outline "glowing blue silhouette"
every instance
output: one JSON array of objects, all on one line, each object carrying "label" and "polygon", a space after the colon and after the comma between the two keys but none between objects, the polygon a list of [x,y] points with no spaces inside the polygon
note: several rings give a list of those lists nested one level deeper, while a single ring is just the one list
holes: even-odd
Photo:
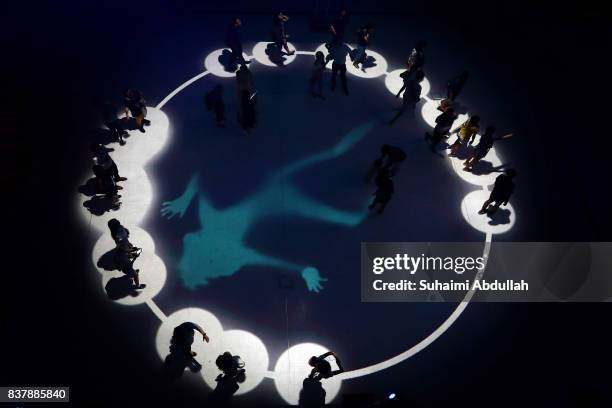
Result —
[{"label": "glowing blue silhouette", "polygon": [[232,275],[242,267],[248,265],[261,265],[284,269],[300,273],[310,291],[319,292],[322,288],[321,283],[328,280],[320,276],[318,269],[312,266],[294,264],[259,252],[246,246],[244,239],[251,227],[260,219],[271,215],[292,214],[347,226],[354,226],[360,223],[367,214],[367,202],[360,211],[342,211],[326,205],[302,194],[297,188],[286,182],[286,178],[310,165],[341,156],[366,135],[373,125],[369,123],[353,129],[338,143],[330,149],[303,159],[282,168],[266,180],[258,192],[233,206],[222,210],[215,209],[199,190],[198,172],[192,176],[183,194],[175,200],[162,203],[161,215],[169,219],[177,216],[182,217],[197,193],[199,205],[198,212],[201,230],[185,235],[183,245],[183,252],[178,266],[183,283],[190,288],[206,284],[213,278]]}]

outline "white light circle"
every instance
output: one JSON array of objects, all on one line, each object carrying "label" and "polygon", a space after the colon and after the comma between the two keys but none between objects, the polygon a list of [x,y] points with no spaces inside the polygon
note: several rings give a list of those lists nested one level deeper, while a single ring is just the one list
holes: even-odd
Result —
[{"label": "white light circle", "polygon": [[191,349],[198,354],[194,357],[199,363],[203,365],[203,370],[213,370],[215,366],[215,361],[220,352],[223,347],[223,330],[220,322],[214,315],[206,310],[198,308],[186,308],[176,312],[166,318],[158,330],[156,338],[156,351],[163,361],[169,353],[169,348],[174,328],[185,322],[192,322],[200,326],[206,333],[210,339],[209,343],[204,342],[201,335],[196,332]]},{"label": "white light circle", "polygon": [[[204,62],[205,69],[215,75],[221,77],[235,77],[236,73],[226,71],[224,66],[219,62],[219,58],[223,53],[224,51],[231,52],[229,49],[225,48],[216,50],[207,55]],[[243,57],[247,60],[250,58],[243,52]]]},{"label": "white light circle", "polygon": [[[389,72],[385,78],[385,86],[395,97],[402,87],[404,83],[403,78],[399,75],[406,70],[404,69],[400,69]],[[427,97],[431,89],[431,85],[427,78],[424,78],[420,84],[422,88],[421,93],[421,98]],[[431,126],[435,126],[435,121],[433,125],[428,122]]]},{"label": "white light circle", "polygon": [[[478,190],[470,193],[464,198],[461,204],[461,211],[464,218],[472,227],[484,233],[499,234],[509,231],[514,225],[516,218],[515,211],[510,203],[506,206],[500,206],[492,220],[487,214],[477,214],[484,202],[489,198],[490,192],[483,190]],[[503,220],[504,213],[508,215],[507,220]],[[505,223],[497,223],[500,218]]]},{"label": "white light circle", "polygon": [[[128,295],[114,301],[123,305],[135,305],[144,303],[157,295],[163,287],[166,281],[167,274],[165,265],[161,259],[153,253],[149,252],[143,252],[140,256],[134,263],[134,268],[140,270],[139,275],[140,284],[146,284],[146,288],[137,290],[137,296]],[[126,275],[118,271],[105,272],[102,276],[102,285],[107,291],[107,284],[113,279],[110,285],[116,288],[112,283],[127,282]],[[122,283],[121,287],[124,287]]]},{"label": "white light circle", "polygon": [[[262,341],[256,336],[249,332],[241,330],[229,330],[222,333],[221,341],[222,347],[217,354],[227,351],[234,355],[240,356],[245,365],[246,380],[239,384],[239,388],[235,394],[238,395],[247,393],[257,387],[265,377],[268,370],[269,362],[269,358],[267,350]],[[215,365],[202,370],[201,374],[208,386],[214,389],[218,383],[214,380],[221,373]]]},{"label": "white light circle", "polygon": [[[288,403],[294,405],[298,404],[304,379],[308,376],[312,368],[308,364],[308,360],[313,356],[318,356],[328,351],[325,347],[314,343],[303,343],[291,347],[282,354],[279,358],[274,369],[275,375],[274,379],[276,388],[283,399]],[[339,391],[341,386],[341,380],[338,376],[327,379],[320,380],[326,393],[325,402],[329,403],[335,398]]]},{"label": "white light circle", "polygon": [[[264,65],[274,67],[278,67],[279,65],[271,61],[269,57],[266,53],[266,50],[269,45],[274,43],[266,42],[258,42],[254,47],[252,51],[254,58],[259,62]],[[291,55],[285,55],[285,51],[283,49],[283,61],[281,66],[287,65],[294,61],[297,55],[297,52]],[[296,51],[294,45],[288,42],[287,45],[290,51]]]}]

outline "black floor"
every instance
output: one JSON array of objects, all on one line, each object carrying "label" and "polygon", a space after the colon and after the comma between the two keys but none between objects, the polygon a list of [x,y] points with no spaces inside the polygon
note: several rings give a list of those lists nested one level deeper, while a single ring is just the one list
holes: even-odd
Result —
[{"label": "black floor", "polygon": [[[20,161],[3,172],[7,194],[3,202],[6,237],[3,290],[2,326],[5,360],[0,371],[0,385],[71,385],[73,406],[144,406],[166,398],[187,406],[206,402],[197,377],[167,390],[158,376],[159,360],[152,344],[159,324],[145,307],[125,308],[106,303],[88,262],[92,243],[87,237],[87,229],[73,213],[76,188],[88,166],[86,150],[96,118],[94,108],[96,101],[117,97],[126,85],[143,89],[149,101],[156,103],[181,82],[200,72],[205,55],[221,45],[227,14],[209,14],[212,5],[187,2],[171,8],[155,4],[56,7],[34,4],[32,10],[21,10],[8,26],[14,39],[8,46],[6,117],[3,127],[18,147]],[[465,102],[502,129],[514,130],[518,135],[499,150],[520,171],[513,203],[518,215],[516,227],[500,239],[520,241],[610,240],[605,194],[605,139],[599,135],[605,117],[595,113],[605,82],[599,48],[607,37],[602,17],[579,7],[553,11],[537,5],[525,10],[504,5],[494,8],[472,4],[445,12],[422,5],[404,15],[379,15],[389,3],[369,6],[355,3],[355,10],[372,12],[353,15],[352,27],[370,20],[377,25],[374,48],[387,57],[390,67],[399,68],[409,47],[420,37],[428,40],[427,68],[432,85],[439,87],[447,77],[467,66],[474,78],[465,94]],[[466,405],[481,406],[604,406],[607,398],[605,370],[610,362],[606,348],[611,337],[604,324],[609,307],[604,304],[474,304],[442,338],[416,357],[383,373],[344,383],[342,393],[400,391],[420,406]],[[417,340],[418,332],[381,326],[374,329],[363,328],[359,351],[349,358],[367,363],[393,351],[392,335],[403,332]],[[205,130],[210,127],[201,105],[191,111],[204,89],[203,83],[168,105],[168,114],[187,115]],[[322,43],[327,35],[310,31],[307,15],[296,15],[289,28],[294,43],[309,47]],[[247,47],[267,38],[269,15],[244,14]],[[272,382],[264,382],[256,391],[234,401],[239,405],[279,404]],[[420,224],[425,239],[470,238],[473,232],[458,219],[456,233]],[[445,313],[443,303],[423,318],[403,313],[398,320],[413,318],[424,329]],[[163,192],[181,189],[163,170],[163,157],[151,170],[159,177]],[[447,194],[435,188],[441,174],[421,186],[437,198]],[[302,91],[300,80],[293,76],[280,90]],[[365,108],[382,117],[394,107],[374,104]],[[375,91],[354,82],[354,99]],[[162,293],[159,301],[171,309],[180,305]],[[164,232],[163,220],[151,220],[149,226]],[[254,333],[266,319],[258,316],[251,322]],[[331,298],[326,299],[320,307],[334,308]],[[393,215],[401,222],[406,220],[398,208]],[[418,232],[400,239],[421,239]],[[456,16],[470,16],[468,25]],[[339,334],[336,341],[351,341]],[[388,92],[380,85],[380,98]],[[189,148],[172,144],[170,149]]]}]

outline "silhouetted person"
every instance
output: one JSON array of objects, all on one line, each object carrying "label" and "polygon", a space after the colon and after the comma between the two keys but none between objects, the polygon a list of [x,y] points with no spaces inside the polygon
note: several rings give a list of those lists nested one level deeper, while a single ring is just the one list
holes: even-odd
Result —
[{"label": "silhouetted person", "polygon": [[198,354],[190,349],[194,341],[195,331],[198,331],[202,336],[203,340],[207,343],[211,340],[200,326],[192,322],[185,322],[174,328],[172,337],[170,341],[170,353],[173,354],[175,353],[183,357],[187,358],[187,366],[194,372],[199,371],[202,366],[193,358]]},{"label": "silhouetted person", "polygon": [[218,85],[212,90],[206,94],[205,101],[206,106],[207,110],[215,112],[215,120],[218,127],[225,127],[225,107],[223,97],[223,85]]},{"label": "silhouetted person", "polygon": [[377,214],[382,214],[386,206],[391,199],[394,192],[394,186],[393,182],[390,177],[388,169],[381,169],[378,173],[376,180],[377,189],[374,194],[375,198],[368,208],[372,211],[378,204],[380,207]]},{"label": "silhouetted person", "polygon": [[370,23],[361,28],[357,33],[357,47],[354,52],[353,57],[353,64],[356,69],[360,63],[363,64],[366,60],[366,50],[369,44],[370,40],[371,33],[373,32],[373,27]]},{"label": "silhouetted person", "polygon": [[235,356],[230,353],[226,351],[222,354],[218,356],[215,362],[218,368],[225,376],[236,377],[240,375],[245,373],[245,368],[244,370],[245,363],[241,360],[240,356]]},{"label": "silhouetted person", "polygon": [[118,194],[118,190],[123,188],[117,185],[117,182],[127,180],[126,178],[119,176],[118,170],[116,165],[108,153],[114,149],[109,149],[99,144],[95,144],[90,145],[90,149],[94,156],[92,170],[96,178],[96,188],[98,193],[105,194],[107,198],[111,199],[113,203],[116,203],[121,196]]},{"label": "silhouetted person", "polygon": [[239,105],[239,110],[237,113],[237,119],[239,124],[245,132],[249,133],[256,124],[256,114],[255,105],[256,103],[255,94],[251,95],[248,91],[243,91],[240,96]]},{"label": "silhouetted person", "polygon": [[509,169],[496,178],[494,186],[488,200],[485,201],[481,209],[478,213],[483,214],[487,213],[490,215],[494,213],[498,209],[500,205],[507,205],[515,187],[513,180],[516,174],[515,169]]},{"label": "silhouetted person", "polygon": [[437,116],[435,120],[436,124],[433,131],[433,135],[426,132],[425,136],[425,140],[429,142],[430,151],[434,152],[436,151],[436,147],[444,138],[448,137],[451,128],[454,122],[458,116],[454,111],[453,107],[449,107],[441,114]]},{"label": "silhouetted person", "polygon": [[291,55],[295,54],[295,51],[290,51],[287,42],[288,36],[285,31],[284,23],[288,21],[289,17],[281,12],[274,15],[273,22],[273,30],[272,30],[274,42],[280,53],[284,49],[287,55]]},{"label": "silhouetted person", "polygon": [[330,45],[328,57],[327,55],[326,61],[332,61],[332,69],[331,90],[334,91],[336,87],[336,79],[339,72],[344,93],[348,95],[349,93],[347,85],[346,70],[346,61],[347,57],[350,53],[350,48],[343,42],[336,42]]},{"label": "silhouetted person", "polygon": [[252,94],[254,85],[253,76],[250,70],[247,66],[242,64],[236,73],[236,85],[237,95],[240,97],[241,94],[246,91],[249,95]]},{"label": "silhouetted person", "polygon": [[248,64],[251,62],[244,59],[243,55],[242,36],[241,29],[242,23],[240,18],[234,17],[231,21],[227,31],[226,38],[226,45],[230,48],[234,62],[234,64]]},{"label": "silhouetted person", "polygon": [[382,170],[387,170],[389,175],[390,176],[394,175],[398,168],[400,163],[404,161],[406,157],[406,154],[401,148],[394,146],[383,144],[380,149],[381,155],[375,162],[375,166],[379,167],[379,172]]},{"label": "silhouetted person", "polygon": [[330,25],[330,32],[332,35],[332,39],[330,44],[339,43],[343,41],[344,37],[347,19],[347,9],[341,9],[336,18],[334,18]]},{"label": "silhouetted person", "polygon": [[122,225],[117,219],[113,218],[114,219],[109,220],[107,224],[109,228],[112,237],[116,245],[116,250],[125,252],[132,258],[137,258],[142,251],[142,249],[133,245],[129,240],[130,233],[128,229]]},{"label": "silhouetted person", "polygon": [[[318,356],[313,356],[309,359],[308,364],[313,367],[310,374],[308,378],[316,380],[325,379],[330,378],[340,373],[344,372],[341,362],[338,356],[334,352],[330,351]],[[338,370],[332,370],[330,363],[326,359],[329,355],[334,357],[339,368]]]},{"label": "silhouetted person", "polygon": [[125,106],[124,110],[127,118],[130,114],[134,118],[138,129],[144,133],[145,131],[144,126],[149,126],[151,122],[146,119],[147,112],[146,103],[143,96],[142,92],[132,89],[128,89],[124,91],[124,102]]},{"label": "silhouetted person", "polygon": [[146,287],[146,285],[140,283],[140,270],[133,267],[135,261],[140,253],[138,251],[136,255],[127,251],[117,250],[115,253],[115,260],[117,267],[117,269],[123,273],[127,276],[132,279],[135,289],[142,289]]},{"label": "silhouetted person", "polygon": [[243,363],[239,356],[234,356],[229,352],[225,352],[218,356],[215,362],[218,368],[222,373],[217,376],[215,380],[217,384],[211,396],[215,406],[223,405],[239,390],[239,384],[244,382],[246,380],[246,376]]},{"label": "silhouetted person", "polygon": [[493,135],[496,129],[494,126],[488,126],[483,134],[480,138],[479,142],[476,146],[471,154],[468,158],[464,163],[464,171],[471,171],[474,165],[484,158],[492,147],[495,141],[505,139],[510,137],[514,134],[508,134],[502,137],[494,138]]},{"label": "silhouetted person", "polygon": [[322,386],[321,382],[312,378],[308,377],[303,380],[303,386],[301,390],[299,395],[298,406],[302,408],[321,408],[325,406],[325,402],[326,392]]},{"label": "silhouetted person", "polygon": [[479,130],[479,126],[480,116],[473,116],[465,121],[454,133],[457,133],[458,137],[457,139],[450,148],[451,150],[450,155],[454,156],[462,145],[466,146],[472,145],[476,135]]},{"label": "silhouetted person", "polygon": [[390,124],[394,123],[407,109],[413,112],[421,98],[422,86],[419,84],[424,80],[424,75],[423,71],[419,70],[412,79],[409,80],[406,86],[406,89],[403,95],[403,102],[401,107],[398,111],[394,118],[390,122]]},{"label": "silhouetted person", "polygon": [[425,41],[421,40],[422,41],[418,41],[414,48],[412,50],[407,60],[407,71],[409,71],[409,75],[423,69],[425,59],[424,54],[424,49],[427,44]]},{"label": "silhouetted person", "polygon": [[310,89],[312,97],[318,97],[322,99],[325,99],[323,95],[322,88],[323,77],[327,62],[325,61],[325,57],[322,51],[317,51],[315,55],[315,60],[313,64],[310,80]]},{"label": "silhouetted person", "polygon": [[463,71],[461,74],[453,78],[448,81],[446,86],[447,90],[447,98],[452,101],[454,101],[462,91],[469,76],[468,71]]},{"label": "silhouetted person", "polygon": [[114,140],[121,145],[125,145],[124,137],[127,135],[127,131],[123,128],[122,121],[118,117],[118,111],[115,106],[115,105],[109,102],[105,102],[102,106],[102,112],[104,125],[108,128],[112,135]]}]

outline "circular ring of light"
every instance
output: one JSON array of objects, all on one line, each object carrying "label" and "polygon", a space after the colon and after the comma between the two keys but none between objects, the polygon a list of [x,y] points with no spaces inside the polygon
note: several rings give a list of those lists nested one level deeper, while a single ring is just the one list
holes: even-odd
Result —
[{"label": "circular ring of light", "polygon": [[[209,363],[223,347],[224,333],[229,333],[229,343],[240,349],[241,338],[251,339],[243,343],[254,345],[258,349],[257,356],[260,376],[245,388],[245,392],[257,386],[264,376],[275,379],[278,392],[289,403],[296,403],[295,372],[299,377],[308,369],[304,360],[295,358],[295,354],[315,354],[328,350],[324,347],[310,342],[292,346],[278,358],[274,372],[263,371],[262,367],[267,367],[267,352],[262,342],[252,333],[236,330],[224,332],[220,323],[213,314],[202,309],[193,308],[183,309],[167,317],[152,299],[156,292],[150,297],[144,296],[146,304],[162,322],[157,334],[156,345],[159,356],[164,358],[174,325],[187,321],[200,322],[211,335],[211,344],[204,346],[195,344],[193,348],[207,358]],[[122,169],[129,169],[134,185],[150,184],[144,168],[145,163],[157,154],[168,138],[169,122],[161,108],[182,90],[209,73],[222,77],[232,77],[236,74],[225,71],[219,61],[223,48],[209,54],[205,60],[206,70],[183,83],[162,100],[155,108],[149,108],[149,117],[155,121],[148,132],[154,134],[148,147],[139,147],[139,143],[131,143],[119,153],[111,154],[116,162],[127,163]],[[443,334],[462,314],[474,294],[473,290],[468,292],[458,306],[438,328],[418,343],[400,354],[373,365],[344,373],[326,380],[327,402],[331,401],[339,391],[342,379],[356,378],[386,369],[411,357],[424,349]],[[493,234],[505,232],[515,223],[516,216],[510,205],[510,224],[500,226],[484,226],[481,218],[474,223],[469,213],[475,209],[475,204],[487,198],[489,181],[483,178],[468,181],[482,186],[482,190],[469,193],[462,202],[462,211],[467,222],[475,228],[485,233],[483,256],[488,257]],[[140,244],[154,255],[154,241],[145,230],[137,228],[153,199],[153,192],[147,192],[144,198],[131,204],[136,208],[121,213],[126,214]],[[386,60],[379,54],[373,51],[367,51],[385,66],[385,72],[380,73],[376,70],[362,75],[362,71],[347,69],[351,74],[366,78],[373,78],[385,74],[385,84],[391,93],[398,91],[397,77],[402,70],[386,72]],[[431,86],[426,79],[423,84],[422,98],[426,101],[422,110],[423,119],[433,128],[438,102],[428,96]],[[104,249],[109,248],[109,238],[103,233],[93,249],[94,265]],[[91,217],[81,209],[83,202],[79,199],[80,209],[100,233],[105,230],[109,216],[99,217],[94,225]],[[164,269],[164,274],[159,290],[165,281],[165,266],[159,257],[151,256],[149,267]],[[320,45],[315,52],[296,51],[291,62],[298,55],[313,55],[317,51],[327,52],[325,45]],[[460,175],[456,164],[451,161],[453,170]],[[482,279],[484,268],[477,274],[476,279]],[[266,65],[264,58],[254,58],[259,62]],[[298,361],[304,361],[301,366],[294,366]],[[211,383],[204,373],[205,382]],[[154,259],[161,261],[156,267]],[[103,280],[108,280],[107,275],[103,275]],[[137,304],[123,301],[118,303]],[[459,124],[458,119],[453,127]]]}]

